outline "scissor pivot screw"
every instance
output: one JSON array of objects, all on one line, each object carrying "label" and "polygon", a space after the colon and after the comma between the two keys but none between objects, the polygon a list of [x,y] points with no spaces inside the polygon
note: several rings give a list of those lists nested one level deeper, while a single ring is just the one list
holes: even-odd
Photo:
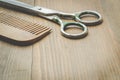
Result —
[{"label": "scissor pivot screw", "polygon": [[42,10],[42,8],[37,9],[40,10]]}]

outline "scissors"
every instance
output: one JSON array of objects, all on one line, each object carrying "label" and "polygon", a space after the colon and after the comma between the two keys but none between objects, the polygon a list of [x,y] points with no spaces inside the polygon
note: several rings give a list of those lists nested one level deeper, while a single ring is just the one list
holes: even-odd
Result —
[{"label": "scissors", "polygon": [[[103,20],[101,16],[98,12],[90,10],[86,10],[81,12],[71,13],[66,13],[54,10],[53,10],[46,8],[38,6],[35,6],[35,7],[31,5],[15,0],[0,0],[0,5],[10,8],[11,8],[25,12],[37,15],[41,17],[45,18],[61,25],[61,32],[63,36],[68,38],[75,39],[82,38],[86,36],[87,36],[88,32],[88,30],[87,26],[94,26],[99,24],[102,23]],[[71,27],[69,26],[73,26],[74,25],[77,29],[81,29],[82,31],[82,32],[75,34],[68,33],[65,31]],[[82,20],[82,17],[86,17],[87,14],[87,16],[91,15],[97,18],[95,19],[97,20],[90,21]],[[66,22],[62,21],[62,19],[73,20],[75,21],[73,22]]]}]

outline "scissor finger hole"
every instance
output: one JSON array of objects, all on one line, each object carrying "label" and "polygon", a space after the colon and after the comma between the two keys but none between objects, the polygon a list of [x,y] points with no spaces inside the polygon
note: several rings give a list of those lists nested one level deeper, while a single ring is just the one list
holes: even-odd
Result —
[{"label": "scissor finger hole", "polygon": [[86,21],[90,21],[88,22],[92,21],[95,21],[100,17],[90,14],[86,14],[79,16],[80,19]]},{"label": "scissor finger hole", "polygon": [[88,32],[87,33],[87,28],[84,24],[80,23],[68,23],[64,25],[61,29],[62,35],[66,37],[71,38],[77,39],[78,38],[82,38],[86,36]]},{"label": "scissor finger hole", "polygon": [[84,24],[88,26],[98,25],[98,24],[102,23],[102,17],[101,16],[98,12],[94,11],[89,10],[81,12],[78,16],[80,18],[78,20]]},{"label": "scissor finger hole", "polygon": [[75,25],[68,25],[65,30],[67,33],[74,34],[82,33],[83,31],[83,29],[82,28]]}]

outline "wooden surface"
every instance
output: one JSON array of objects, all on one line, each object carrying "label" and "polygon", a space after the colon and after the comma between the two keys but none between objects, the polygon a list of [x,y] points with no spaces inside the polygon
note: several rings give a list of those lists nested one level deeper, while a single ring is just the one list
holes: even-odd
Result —
[{"label": "wooden surface", "polygon": [[10,13],[15,14],[15,15],[28,20],[33,20],[33,22],[38,22],[41,24],[51,27],[53,30],[51,34],[46,37],[35,44],[34,44],[30,46],[22,47],[9,44],[3,41],[0,41],[0,80],[120,80],[120,21],[119,23],[120,17],[120,1],[118,0],[51,0],[53,1],[47,0],[20,0],[27,3],[28,3],[32,5],[36,5],[45,7],[49,8],[66,12],[75,12],[84,10],[88,9],[95,10],[101,13],[104,19],[104,21],[101,25],[93,27],[89,27],[89,35],[85,38],[83,39],[73,40],[65,38],[60,34],[60,29],[59,25],[53,23],[44,19],[38,17],[34,17],[29,15],[14,11],[5,9],[6,8],[0,8],[1,11],[7,11]]}]

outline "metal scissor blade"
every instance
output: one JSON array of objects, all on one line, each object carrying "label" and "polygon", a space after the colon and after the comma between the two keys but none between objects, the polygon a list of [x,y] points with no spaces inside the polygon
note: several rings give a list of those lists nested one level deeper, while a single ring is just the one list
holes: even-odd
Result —
[{"label": "metal scissor blade", "polygon": [[15,0],[0,0],[0,5],[4,5],[10,7],[18,7],[27,8],[31,8],[35,6],[33,6],[28,4]]},{"label": "metal scissor blade", "polygon": [[49,17],[55,15],[60,17],[61,18],[68,19],[72,19],[73,17],[73,15],[66,13],[65,13],[58,11],[46,8],[37,6],[35,7],[31,5],[25,3],[15,0],[0,0],[0,6],[4,6],[10,8],[18,10],[29,13],[35,15],[40,15],[42,18],[42,16],[51,20],[51,17]]},{"label": "metal scissor blade", "polygon": [[0,6],[2,6],[14,9],[29,13],[34,14],[32,15],[37,15],[46,19],[51,20],[53,21],[54,15],[58,15],[59,12],[57,11],[45,8],[36,6],[36,7],[33,6],[19,1],[15,0],[0,0]]},{"label": "metal scissor blade", "polygon": [[33,6],[28,4],[15,0],[0,0],[0,6],[6,7],[9,8],[16,10],[19,10],[25,12],[31,13],[33,10],[31,8],[35,7]]},{"label": "metal scissor blade", "polygon": [[19,10],[25,12],[32,13],[30,14],[34,14],[37,15],[35,14],[49,15],[57,15],[61,12],[53,10],[41,7],[36,6],[36,7],[33,6],[19,1],[15,0],[0,0],[0,6],[2,6],[14,9]]}]

